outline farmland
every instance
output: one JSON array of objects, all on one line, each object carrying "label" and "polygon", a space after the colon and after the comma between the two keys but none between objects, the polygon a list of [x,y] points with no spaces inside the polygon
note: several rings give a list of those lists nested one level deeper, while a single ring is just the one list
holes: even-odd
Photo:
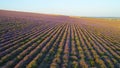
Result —
[{"label": "farmland", "polygon": [[8,11],[1,10],[0,13],[0,68],[93,68],[91,67],[100,68],[120,68],[120,19],[107,19],[97,18],[77,17],[67,16],[57,15],[39,14],[22,12]]}]

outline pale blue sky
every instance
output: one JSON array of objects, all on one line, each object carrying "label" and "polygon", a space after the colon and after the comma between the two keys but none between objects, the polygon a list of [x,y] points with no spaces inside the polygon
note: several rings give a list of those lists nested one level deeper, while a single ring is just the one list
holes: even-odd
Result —
[{"label": "pale blue sky", "polygon": [[74,16],[93,16],[102,17],[100,16],[107,17],[120,17],[120,0],[0,0],[0,9],[13,10],[24,11],[35,12],[40,13],[55,14],[71,15]]}]

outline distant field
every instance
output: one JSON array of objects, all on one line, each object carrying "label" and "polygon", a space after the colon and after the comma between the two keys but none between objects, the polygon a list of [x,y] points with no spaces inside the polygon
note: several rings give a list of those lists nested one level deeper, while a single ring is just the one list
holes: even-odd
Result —
[{"label": "distant field", "polygon": [[65,16],[59,15],[55,15],[39,14],[22,12],[8,11],[0,10],[0,68],[93,68],[120,68],[120,19],[112,19],[100,18],[74,17]]}]

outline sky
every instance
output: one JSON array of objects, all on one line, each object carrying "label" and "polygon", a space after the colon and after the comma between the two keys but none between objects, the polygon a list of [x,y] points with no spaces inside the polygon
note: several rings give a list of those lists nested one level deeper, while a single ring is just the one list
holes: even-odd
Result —
[{"label": "sky", "polygon": [[90,17],[88,16],[93,17],[120,17],[120,0],[0,0],[0,9],[3,10],[13,10],[18,11],[33,12],[39,13],[50,14],[58,14],[62,15],[77,16],[86,16]]}]

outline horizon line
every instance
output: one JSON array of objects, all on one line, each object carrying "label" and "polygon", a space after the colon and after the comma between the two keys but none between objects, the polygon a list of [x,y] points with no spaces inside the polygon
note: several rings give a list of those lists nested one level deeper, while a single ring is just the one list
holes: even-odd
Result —
[{"label": "horizon line", "polygon": [[74,15],[70,15],[57,13],[45,13],[41,12],[29,11],[17,10],[5,9],[0,9],[0,11],[11,11],[12,12],[13,11],[18,12],[31,13],[35,14],[39,14],[52,15],[59,16],[63,16],[76,17],[85,17],[98,18],[120,18],[120,17],[116,16],[86,16]]}]

